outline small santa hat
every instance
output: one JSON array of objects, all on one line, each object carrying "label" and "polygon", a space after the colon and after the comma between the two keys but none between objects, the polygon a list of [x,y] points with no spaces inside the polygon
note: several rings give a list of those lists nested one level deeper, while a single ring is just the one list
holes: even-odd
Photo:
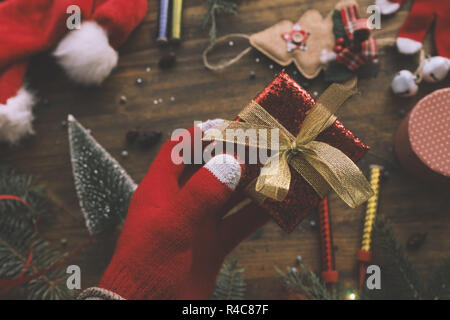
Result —
[{"label": "small santa hat", "polygon": [[[98,85],[109,75],[118,62],[118,54],[116,49],[122,45],[134,29],[143,19],[147,11],[147,0],[57,0],[7,0],[0,3],[0,141],[15,143],[23,136],[33,132],[31,123],[33,119],[32,110],[35,99],[33,95],[23,84],[29,58],[38,53],[47,51],[54,48],[53,55],[69,77],[73,80],[85,85]],[[67,21],[73,13],[74,8],[79,9],[82,22],[78,29],[68,30]]]}]

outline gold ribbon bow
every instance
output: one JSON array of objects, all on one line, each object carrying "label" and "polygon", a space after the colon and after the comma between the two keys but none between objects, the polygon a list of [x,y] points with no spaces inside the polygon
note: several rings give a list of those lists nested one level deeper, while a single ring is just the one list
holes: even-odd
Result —
[{"label": "gold ribbon bow", "polygon": [[[333,84],[322,94],[305,119],[299,133],[296,138],[264,109],[253,100],[238,116],[246,122],[226,121],[217,129],[208,131],[203,138],[204,141],[217,141],[228,142],[251,147],[269,149],[272,154],[264,165],[254,187],[256,192],[281,202],[286,196],[290,188],[291,174],[289,166],[299,173],[313,188],[322,198],[328,193],[331,187],[343,201],[353,208],[364,202],[374,194],[370,185],[355,163],[342,152],[326,143],[315,140],[318,135],[336,121],[334,114],[344,101],[356,92],[339,84]],[[245,139],[249,136],[235,136],[236,132],[244,133],[248,128],[258,131],[257,139]],[[278,141],[272,141],[272,129],[277,129],[278,135]],[[230,139],[229,133],[231,128],[234,133]]]}]

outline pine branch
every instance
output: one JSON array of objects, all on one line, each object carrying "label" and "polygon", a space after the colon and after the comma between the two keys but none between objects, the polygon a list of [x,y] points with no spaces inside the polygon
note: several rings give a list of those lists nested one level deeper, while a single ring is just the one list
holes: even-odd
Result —
[{"label": "pine branch", "polygon": [[209,35],[210,39],[210,43],[211,45],[215,43],[217,35],[217,24],[216,19],[218,15],[223,13],[230,14],[237,14],[237,5],[240,0],[206,0],[209,4],[209,8],[207,13],[203,17],[202,22],[202,26],[204,29],[208,25],[210,25]]},{"label": "pine branch", "polygon": [[95,234],[118,225],[125,219],[127,213],[129,202],[134,191],[137,187],[135,183],[127,173],[120,165],[91,135],[73,116],[69,116],[68,123],[69,138],[71,155],[72,166],[76,190],[82,211],[83,211],[88,229],[91,234]]},{"label": "pine branch", "polygon": [[450,300],[450,258],[447,258],[433,273],[429,281],[429,292],[431,299],[438,300]]},{"label": "pine branch", "polygon": [[416,269],[407,256],[403,248],[397,241],[391,225],[383,218],[379,216],[376,221],[373,232],[373,240],[374,254],[376,259],[381,261],[381,268],[383,279],[381,290],[366,290],[364,295],[371,299],[427,299],[427,292],[419,274]]},{"label": "pine branch", "polygon": [[[26,269],[24,276],[30,276],[42,270],[44,270],[58,261],[62,255],[58,252],[51,249],[49,243],[43,240],[35,233],[33,224],[21,217],[12,218],[11,216],[5,215],[0,210],[0,279],[13,279],[17,277]],[[71,292],[67,289],[66,280],[67,276],[62,268],[57,268],[31,281],[25,285],[27,295],[29,299],[67,299],[72,297]],[[33,253],[30,265],[26,268],[26,261],[31,251]],[[18,224],[17,220],[24,220]]]},{"label": "pine branch", "polygon": [[297,268],[287,267],[286,273],[284,273],[277,268],[275,268],[279,276],[283,278],[287,289],[291,290],[296,293],[305,295],[309,298],[315,300],[331,300],[329,293],[325,285],[317,275],[313,272],[308,270],[302,265]]},{"label": "pine branch", "polygon": [[32,176],[18,173],[13,169],[6,167],[0,167],[0,195],[11,195],[16,196],[26,201],[33,208],[33,212],[22,202],[11,200],[0,200],[0,211],[1,213],[15,217],[19,215],[27,218],[30,222],[38,216],[44,217],[48,216],[48,208],[47,201],[44,195],[43,186],[37,183],[36,180]]},{"label": "pine branch", "polygon": [[244,269],[240,268],[237,268],[237,262],[238,261],[234,260],[229,263],[224,263],[219,273],[218,278],[216,282],[216,286],[212,298],[214,300],[244,300],[246,286],[243,273],[244,273]]},{"label": "pine branch", "polygon": [[[42,186],[38,185],[32,176],[19,173],[12,169],[2,167],[0,171],[0,194],[17,196],[24,200],[31,206],[32,210],[20,201],[8,200],[0,200],[0,280],[15,279],[25,270],[24,276],[30,276],[48,267],[60,259],[62,255],[50,247],[49,243],[40,238],[36,232],[35,224],[38,217],[49,216],[47,209],[47,204]],[[67,274],[61,267],[49,272],[21,286],[25,289],[28,299],[67,299],[73,297],[67,288],[65,282]],[[30,265],[25,268],[30,252],[33,253]]]}]

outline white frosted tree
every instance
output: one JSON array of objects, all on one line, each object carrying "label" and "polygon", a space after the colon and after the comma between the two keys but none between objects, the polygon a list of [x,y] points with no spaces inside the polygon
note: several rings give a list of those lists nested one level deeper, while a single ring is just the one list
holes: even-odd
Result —
[{"label": "white frosted tree", "polygon": [[70,114],[68,117],[68,128],[72,167],[75,185],[80,205],[86,221],[86,224],[90,234],[96,234],[118,225],[126,216],[130,199],[137,186],[133,180],[114,158],[91,136],[90,132],[86,129]]}]

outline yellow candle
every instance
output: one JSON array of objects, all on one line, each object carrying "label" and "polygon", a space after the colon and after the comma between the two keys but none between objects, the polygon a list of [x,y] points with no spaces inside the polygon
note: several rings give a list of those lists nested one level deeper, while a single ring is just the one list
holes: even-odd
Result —
[{"label": "yellow candle", "polygon": [[180,40],[181,36],[181,30],[182,12],[183,0],[173,0],[172,5],[172,23],[171,36],[172,40]]},{"label": "yellow candle", "polygon": [[377,165],[370,165],[370,184],[375,194],[368,200],[367,205],[363,233],[361,250],[363,251],[370,252],[371,240],[371,235],[376,216],[377,209],[378,205],[379,192],[380,184],[381,172],[384,167]]}]

